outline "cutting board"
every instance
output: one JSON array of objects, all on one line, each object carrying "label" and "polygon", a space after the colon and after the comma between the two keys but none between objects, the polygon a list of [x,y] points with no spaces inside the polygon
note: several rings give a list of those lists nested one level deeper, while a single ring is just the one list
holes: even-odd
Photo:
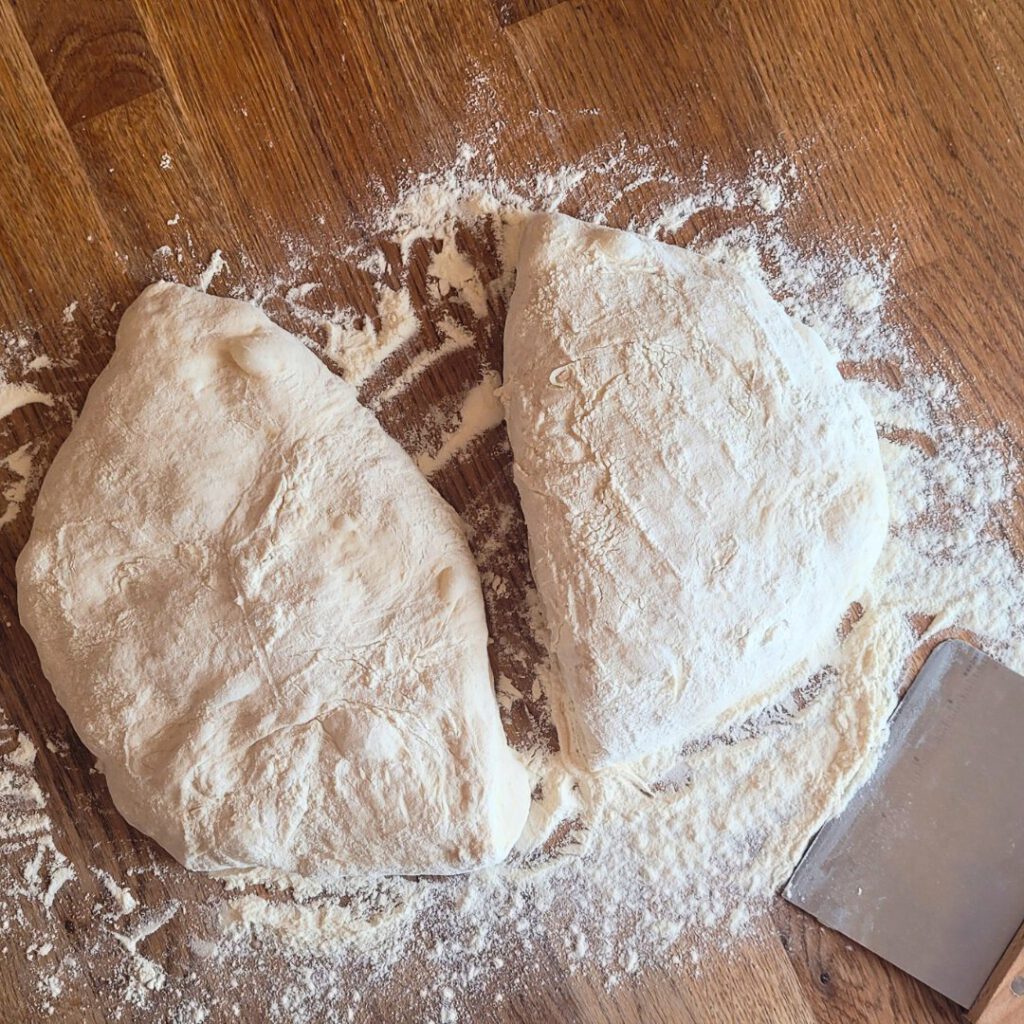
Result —
[{"label": "cutting board", "polygon": [[[984,422],[1005,421],[1016,439],[1024,422],[1019,345],[1024,329],[1024,141],[1024,27],[1019,4],[993,0],[838,5],[822,0],[681,3],[674,0],[437,0],[311,0],[298,4],[138,0],[0,0],[0,328],[24,330],[58,362],[77,346],[73,360],[40,375],[42,386],[62,398],[54,407],[30,406],[0,425],[4,450],[40,438],[47,463],[111,349],[118,311],[153,275],[153,252],[165,244],[184,254],[176,272],[194,280],[218,247],[229,257],[229,270],[212,289],[265,279],[288,263],[298,237],[321,253],[359,237],[380,186],[392,190],[402,173],[452,161],[462,141],[489,130],[496,169],[514,177],[629,140],[662,142],[662,157],[684,177],[697,177],[704,159],[726,176],[742,176],[757,150],[795,160],[806,194],[790,216],[794,234],[897,247],[895,312],[924,356],[965,378],[964,404]],[[781,904],[728,954],[705,956],[699,972],[660,969],[610,991],[587,969],[567,978],[545,973],[543,948],[529,983],[509,978],[505,1003],[478,1011],[477,1020],[806,1024],[810,1022],[953,1022],[959,1017],[951,1005]],[[59,840],[89,887],[89,863],[122,875],[133,867],[162,866],[165,874],[140,876],[147,903],[209,894],[214,884],[176,870],[161,851],[121,822],[40,674],[34,651],[16,621],[13,565],[30,523],[25,514],[0,532],[0,705],[40,749],[39,772]],[[500,431],[434,478],[444,496],[463,512],[492,490],[515,498]],[[72,950],[93,966],[64,1004],[77,1022],[103,1020],[105,964],[90,959],[82,938],[91,902],[56,898],[64,925],[54,956]],[[400,439],[438,396],[458,393],[472,364],[453,360],[381,417]],[[0,957],[0,1021],[20,1021],[36,980],[22,951]],[[367,281],[323,256],[309,270],[347,304],[369,304]],[[153,935],[148,954],[190,971],[187,912]],[[399,1008],[364,990],[359,1020],[417,1015],[413,961],[409,1005]],[[263,978],[241,990],[243,1020],[256,1017]],[[626,195],[613,216],[623,226],[635,211]],[[68,329],[63,311],[77,299],[73,320],[89,329]],[[525,588],[527,569],[521,557],[513,581]],[[128,1007],[124,1019],[153,1019]],[[498,346],[499,324],[484,344]],[[509,543],[523,543],[521,522]]]}]

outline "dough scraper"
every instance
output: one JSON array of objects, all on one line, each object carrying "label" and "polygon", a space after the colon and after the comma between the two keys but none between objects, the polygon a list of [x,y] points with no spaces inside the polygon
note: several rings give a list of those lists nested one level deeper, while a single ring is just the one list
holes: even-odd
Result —
[{"label": "dough scraper", "polygon": [[1024,679],[965,642],[950,640],[937,645],[899,705],[877,770],[839,816],[824,826],[813,840],[783,893],[788,901],[961,1005],[977,1024],[1024,1023]]}]

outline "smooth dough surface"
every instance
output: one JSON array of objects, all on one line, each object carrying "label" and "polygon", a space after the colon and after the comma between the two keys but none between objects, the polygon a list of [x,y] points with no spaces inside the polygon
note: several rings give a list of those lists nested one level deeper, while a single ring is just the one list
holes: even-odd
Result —
[{"label": "smooth dough surface", "polygon": [[865,406],[843,380],[820,337],[788,316],[758,281],[683,249],[559,215],[537,215],[524,228],[505,334],[503,399],[530,544],[531,563],[561,675],[559,727],[563,742],[591,766],[628,761],[695,737],[767,701],[817,667],[851,602],[861,595],[887,535],[888,505],[876,431]]},{"label": "smooth dough surface", "polygon": [[505,741],[490,678],[485,617],[477,572],[456,516],[345,384],[300,343],[248,304],[161,282],[146,289],[122,317],[114,357],[92,387],[80,418],[53,463],[39,495],[32,532],[17,566],[20,617],[36,644],[45,673],[83,741],[97,757],[118,810],[188,867],[200,870],[262,868],[325,880],[355,873],[452,873],[502,860],[522,829],[530,801],[526,772]]}]

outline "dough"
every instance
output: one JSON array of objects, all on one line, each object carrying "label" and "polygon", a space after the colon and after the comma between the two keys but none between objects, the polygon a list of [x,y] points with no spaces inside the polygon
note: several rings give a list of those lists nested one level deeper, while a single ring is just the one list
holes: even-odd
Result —
[{"label": "dough", "polygon": [[759,282],[686,250],[557,215],[539,215],[525,226],[505,334],[504,405],[530,543],[531,563],[562,679],[559,707],[561,742],[592,767],[631,760],[696,737],[769,700],[817,668],[849,604],[861,595],[887,535],[888,507],[877,438],[868,410],[844,383],[823,343],[812,331],[788,317]]},{"label": "dough", "polygon": [[489,673],[485,616],[477,573],[457,517],[356,399],[354,388],[332,375],[303,345],[249,305],[162,282],[147,288],[123,316],[114,356],[93,387],[73,432],[59,452],[39,494],[31,536],[17,564],[19,611],[55,693],[104,772],[115,804],[132,824],[153,836],[187,867],[198,870],[264,868],[325,880],[356,873],[452,873],[504,859],[524,824],[530,799],[526,772],[505,742]]}]

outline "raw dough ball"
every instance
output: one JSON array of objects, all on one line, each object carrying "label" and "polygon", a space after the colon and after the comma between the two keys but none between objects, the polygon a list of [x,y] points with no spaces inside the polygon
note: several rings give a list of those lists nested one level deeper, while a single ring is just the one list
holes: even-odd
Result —
[{"label": "raw dough ball", "polygon": [[867,409],[844,383],[820,338],[787,315],[760,283],[692,252],[558,215],[531,218],[525,228],[505,333],[505,379],[502,394],[529,538],[532,566],[563,680],[559,712],[562,741],[592,766],[631,760],[694,737],[762,704],[818,667],[848,605],[861,594],[887,534],[888,507],[877,437]]},{"label": "raw dough ball", "polygon": [[356,392],[254,307],[168,284],[149,287],[123,316],[112,361],[96,381],[75,427],[53,463],[39,496],[32,533],[17,565],[20,616],[38,649],[43,669],[80,736],[99,760],[118,810],[190,868],[204,870],[261,867],[326,880],[353,873],[451,873],[504,858],[524,824],[530,798],[526,773],[505,742],[489,674],[485,617],[477,572],[456,516],[356,398]]}]

